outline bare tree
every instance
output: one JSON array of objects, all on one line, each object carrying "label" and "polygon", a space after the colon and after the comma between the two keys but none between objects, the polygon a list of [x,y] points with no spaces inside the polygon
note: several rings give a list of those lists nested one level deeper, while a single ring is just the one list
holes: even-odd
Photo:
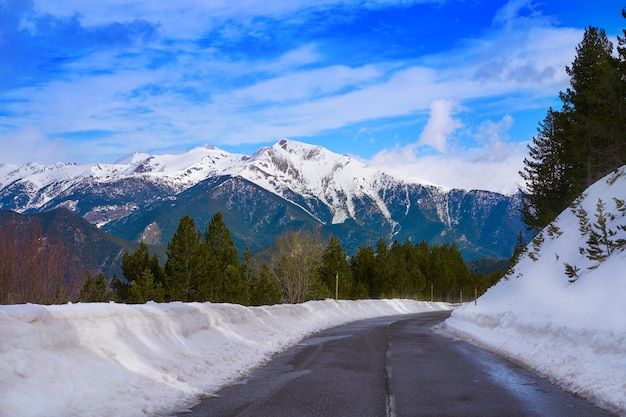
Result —
[{"label": "bare tree", "polygon": [[74,279],[81,268],[70,259],[70,251],[61,243],[45,235],[40,224],[33,222],[17,222],[0,229],[0,304],[36,303],[41,304],[49,304],[59,300],[59,294],[73,295],[77,289],[77,284]]},{"label": "bare tree", "polygon": [[279,237],[270,253],[269,258],[274,280],[281,293],[281,301],[288,303],[300,303],[316,297],[321,286],[316,273],[324,248],[324,244],[320,236],[302,230],[288,231]]}]

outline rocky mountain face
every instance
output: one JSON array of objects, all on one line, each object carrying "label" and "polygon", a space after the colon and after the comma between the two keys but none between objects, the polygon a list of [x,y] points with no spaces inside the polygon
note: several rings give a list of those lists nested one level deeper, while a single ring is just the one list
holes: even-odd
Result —
[{"label": "rocky mountain face", "polygon": [[199,228],[204,229],[215,211],[220,211],[239,248],[259,249],[271,243],[285,230],[303,228],[337,236],[350,254],[359,246],[374,245],[380,237],[389,242],[410,239],[415,242],[456,243],[467,260],[489,257],[506,258],[510,256],[518,235],[524,228],[518,211],[520,204],[519,195],[507,196],[487,191],[447,189],[410,177],[400,178],[372,168],[348,156],[335,154],[324,148],[284,139],[271,146],[261,149],[251,156],[231,154],[216,148],[202,147],[181,155],[158,155],[134,154],[113,164],[78,165],[70,164],[9,166],[0,164],[0,208],[29,214],[64,206],[107,232],[125,239],[163,245],[171,239],[183,214],[191,215]]}]

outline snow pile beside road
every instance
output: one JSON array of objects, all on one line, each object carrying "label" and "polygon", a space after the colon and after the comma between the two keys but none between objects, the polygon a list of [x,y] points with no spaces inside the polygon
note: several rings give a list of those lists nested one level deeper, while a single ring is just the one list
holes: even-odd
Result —
[{"label": "snow pile beside road", "polygon": [[365,318],[451,309],[448,304],[397,300],[339,301],[327,300],[294,305],[280,305],[265,307],[245,307],[230,304],[182,303],[132,305],[112,304],[80,304],[56,306],[25,305],[0,306],[0,417],[70,416],[144,416],[161,415],[191,406],[199,398],[240,377],[269,359],[272,355],[293,345],[309,334],[338,325]]},{"label": "snow pile beside road", "polygon": [[[578,249],[588,247],[587,238],[579,230],[579,220],[571,210],[565,210],[554,223],[554,227],[542,231],[543,243],[529,244],[527,250],[510,275],[480,297],[476,306],[469,304],[455,310],[445,324],[448,331],[525,365],[567,389],[584,397],[604,408],[626,416],[626,286],[626,251],[617,248],[604,262],[592,261]],[[614,220],[608,219],[607,227],[617,233],[610,238],[615,241],[626,238],[626,232],[617,227],[626,223],[626,216],[618,211],[614,198],[626,201],[626,179],[622,170],[618,179],[614,174],[600,181],[588,189],[580,207],[584,208],[591,224],[596,223],[597,204],[599,199],[606,204],[605,210],[616,215]],[[573,283],[565,273],[565,263],[578,268],[578,277]]]}]

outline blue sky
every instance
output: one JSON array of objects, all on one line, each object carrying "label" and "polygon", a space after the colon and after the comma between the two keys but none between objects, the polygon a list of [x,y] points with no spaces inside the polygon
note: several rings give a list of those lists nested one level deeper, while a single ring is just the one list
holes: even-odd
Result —
[{"label": "blue sky", "polygon": [[204,144],[247,155],[284,137],[323,146],[335,152],[352,155],[374,167],[423,178],[445,186],[514,192],[527,145],[549,106],[559,106],[558,93],[569,85],[565,67],[571,63],[586,26],[604,27],[613,42],[625,24],[620,5],[613,0],[580,1],[380,0],[213,0],[209,1],[115,0],[88,2],[81,0],[0,0],[0,163],[110,162],[135,151],[154,153],[179,153]]}]

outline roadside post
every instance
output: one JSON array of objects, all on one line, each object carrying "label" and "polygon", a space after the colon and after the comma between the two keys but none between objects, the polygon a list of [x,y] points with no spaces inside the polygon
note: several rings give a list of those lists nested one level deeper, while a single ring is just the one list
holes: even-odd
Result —
[{"label": "roadside post", "polygon": [[339,281],[338,271],[336,271],[336,287],[335,298],[337,302],[338,300],[338,279]]},{"label": "roadside post", "polygon": [[475,299],[474,301],[476,306],[477,304],[478,287],[478,286],[476,283],[474,286],[474,292]]}]

